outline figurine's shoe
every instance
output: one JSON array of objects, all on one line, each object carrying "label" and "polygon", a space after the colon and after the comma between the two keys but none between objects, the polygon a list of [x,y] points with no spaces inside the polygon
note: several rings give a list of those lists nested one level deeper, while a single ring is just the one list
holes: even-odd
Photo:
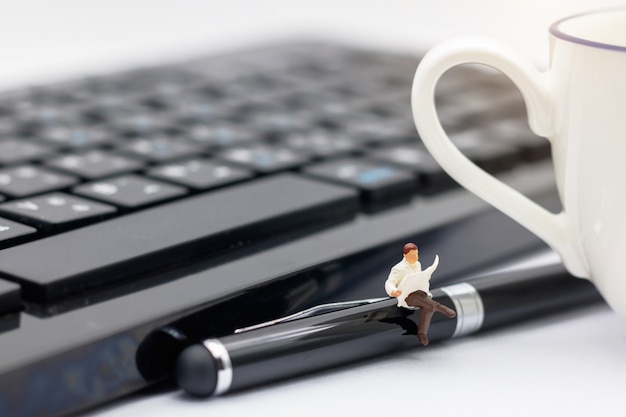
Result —
[{"label": "figurine's shoe", "polygon": [[427,346],[429,344],[429,340],[426,334],[424,333],[418,333],[417,335],[420,342],[423,346]]}]

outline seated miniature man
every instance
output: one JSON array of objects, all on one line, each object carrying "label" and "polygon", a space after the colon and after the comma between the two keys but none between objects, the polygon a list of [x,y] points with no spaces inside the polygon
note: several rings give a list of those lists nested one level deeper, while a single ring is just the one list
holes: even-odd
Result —
[{"label": "seated miniature man", "polygon": [[[436,268],[438,264],[438,256],[434,264],[425,271],[421,271],[421,265],[418,260],[419,256],[419,252],[417,246],[413,243],[407,243],[403,249],[403,259],[391,269],[389,276],[385,284],[385,290],[392,297],[398,298],[398,305],[417,308],[421,308],[417,335],[419,340],[422,345],[427,346],[429,342],[427,335],[432,317],[436,311],[441,313],[449,318],[453,318],[457,315],[453,310],[431,299],[432,296],[429,291],[429,282],[430,276]],[[404,295],[401,288],[409,288],[413,288],[412,292]]]}]

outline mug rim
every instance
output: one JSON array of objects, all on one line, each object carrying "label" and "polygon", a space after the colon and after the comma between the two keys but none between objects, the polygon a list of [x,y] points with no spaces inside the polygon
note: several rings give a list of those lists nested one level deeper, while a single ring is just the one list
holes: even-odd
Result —
[{"label": "mug rim", "polygon": [[559,28],[560,25],[565,22],[582,17],[618,11],[626,12],[626,8],[622,7],[615,7],[617,8],[612,8],[589,11],[565,17],[554,22],[549,29],[549,33],[553,36],[559,39],[587,46],[615,51],[626,52],[626,45],[617,45],[610,43],[600,42],[582,38],[566,33]]}]

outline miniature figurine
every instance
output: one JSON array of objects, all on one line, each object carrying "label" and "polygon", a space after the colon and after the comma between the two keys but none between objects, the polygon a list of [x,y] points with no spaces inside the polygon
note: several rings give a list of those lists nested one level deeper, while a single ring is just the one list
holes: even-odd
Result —
[{"label": "miniature figurine", "polygon": [[439,259],[437,255],[433,264],[422,272],[419,257],[418,247],[413,243],[406,243],[403,249],[403,260],[393,267],[385,284],[385,290],[392,297],[397,298],[399,307],[421,309],[417,336],[422,345],[427,346],[429,342],[427,335],[431,320],[435,312],[439,312],[450,318],[456,317],[455,311],[431,299],[432,295],[429,291],[431,276],[438,266]]}]

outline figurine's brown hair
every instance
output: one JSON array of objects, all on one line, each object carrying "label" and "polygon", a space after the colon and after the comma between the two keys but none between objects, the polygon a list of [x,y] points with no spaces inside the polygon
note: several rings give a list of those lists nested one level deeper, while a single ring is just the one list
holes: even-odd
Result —
[{"label": "figurine's brown hair", "polygon": [[413,243],[406,243],[403,248],[403,254],[406,254],[412,250],[416,250],[418,249],[416,245]]}]

